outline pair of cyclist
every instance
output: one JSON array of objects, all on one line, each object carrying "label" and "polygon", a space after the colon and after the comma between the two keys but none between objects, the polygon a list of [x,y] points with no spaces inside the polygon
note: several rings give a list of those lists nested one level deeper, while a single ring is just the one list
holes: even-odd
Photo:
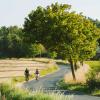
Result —
[{"label": "pair of cyclist", "polygon": [[[28,81],[29,79],[29,74],[30,76],[29,71],[26,67],[24,74],[25,74],[25,80]],[[35,79],[38,80],[39,76],[39,70],[37,68],[34,74],[35,74]]]}]

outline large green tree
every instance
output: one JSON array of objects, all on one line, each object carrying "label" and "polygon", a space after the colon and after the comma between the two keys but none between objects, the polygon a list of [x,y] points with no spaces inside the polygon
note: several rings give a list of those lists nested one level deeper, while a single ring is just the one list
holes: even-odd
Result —
[{"label": "large green tree", "polygon": [[31,12],[25,20],[24,27],[25,35],[24,33],[25,39],[26,42],[32,43],[36,42],[37,43],[41,43],[45,46],[47,50],[56,52],[61,56],[68,59],[71,65],[73,79],[76,79],[74,69],[74,62],[76,62],[78,60],[83,60],[91,57],[94,56],[96,49],[96,42],[98,38],[99,34],[98,30],[87,18],[80,14],[77,14],[74,12],[69,11],[71,7],[70,5],[64,4],[60,4],[56,3],[49,6],[45,7],[47,8],[37,7],[37,9]]}]

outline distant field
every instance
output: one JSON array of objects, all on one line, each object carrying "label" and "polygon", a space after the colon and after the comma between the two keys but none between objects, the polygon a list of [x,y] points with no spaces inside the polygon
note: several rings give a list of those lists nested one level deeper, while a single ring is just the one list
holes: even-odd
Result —
[{"label": "distant field", "polygon": [[34,74],[35,69],[38,68],[40,70],[42,70],[48,67],[48,63],[38,62],[39,61],[34,61],[31,59],[16,59],[8,60],[10,59],[5,60],[1,59],[3,60],[0,60],[0,82],[5,81],[3,80],[9,79],[16,76],[24,76],[24,71],[27,67],[30,71],[30,74]]}]

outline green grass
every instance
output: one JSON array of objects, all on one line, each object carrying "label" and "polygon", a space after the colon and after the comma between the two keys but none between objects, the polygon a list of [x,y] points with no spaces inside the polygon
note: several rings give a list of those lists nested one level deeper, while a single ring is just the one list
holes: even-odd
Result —
[{"label": "green grass", "polygon": [[[24,82],[25,81],[25,77],[23,76],[16,76],[18,77],[13,77],[12,80],[12,82],[16,82],[14,83],[19,82]],[[29,79],[33,79],[35,77],[34,73],[33,75],[31,75],[30,74]]]},{"label": "green grass", "polygon": [[[48,74],[54,72],[58,70],[58,66],[57,65],[53,65],[48,67],[47,68],[40,71],[40,77]],[[25,81],[25,77],[23,76],[18,76],[20,77],[16,77],[12,78],[12,81],[16,83],[17,82],[21,82]],[[31,75],[30,75],[29,79],[31,79],[35,78],[35,75],[33,74]]]},{"label": "green grass", "polygon": [[44,93],[43,91],[39,91],[29,92],[28,90],[24,90],[18,89],[11,85],[5,84],[0,84],[0,89],[1,95],[5,95],[6,99],[7,100],[71,100],[72,96],[66,96],[60,93],[53,93],[47,92],[49,93]]},{"label": "green grass", "polygon": [[[88,84],[76,83],[78,82],[71,83],[73,82],[65,83],[64,80],[62,80],[58,82],[57,85],[60,89],[70,90],[73,91],[77,91],[82,92],[88,94],[95,95],[96,96],[100,96],[100,88],[98,88],[91,90],[89,88],[87,85]],[[92,70],[95,70],[100,72],[100,61],[85,61],[85,63],[89,65]],[[98,78],[98,80],[99,80],[99,79]]]},{"label": "green grass", "polygon": [[80,83],[65,83],[64,80],[60,80],[57,84],[58,88],[66,90],[75,91],[83,92],[88,93],[89,93],[88,87],[84,84]]},{"label": "green grass", "polygon": [[99,68],[100,70],[100,61],[85,61],[86,65],[87,64],[92,68]]},{"label": "green grass", "polygon": [[[89,73],[87,74],[88,80],[90,80],[89,82],[90,86],[89,84],[90,88],[93,88],[91,92],[92,95],[95,95],[100,96],[100,61],[86,61],[85,63],[89,65],[90,67]],[[98,86],[98,84],[99,84],[99,85]]]},{"label": "green grass", "polygon": [[12,78],[12,81],[15,82],[21,82],[25,80],[26,79],[22,76],[20,76]]},{"label": "green grass", "polygon": [[46,69],[40,71],[40,76],[43,76],[53,72],[57,70],[58,70],[58,69],[57,65],[53,65],[55,66],[49,67]]},{"label": "green grass", "polygon": [[100,96],[100,90],[96,89],[92,92],[92,95],[96,96]]}]

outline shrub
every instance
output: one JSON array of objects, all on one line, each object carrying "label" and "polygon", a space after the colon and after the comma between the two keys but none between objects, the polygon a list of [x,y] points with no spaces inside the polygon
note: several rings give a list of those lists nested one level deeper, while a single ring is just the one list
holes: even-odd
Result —
[{"label": "shrub", "polygon": [[65,80],[60,80],[57,84],[58,88],[66,90],[67,88],[68,90],[68,85],[63,81]]},{"label": "shrub", "polygon": [[87,75],[86,74],[87,80],[87,82],[86,82],[90,90],[94,90],[96,88],[100,88],[100,66],[98,65],[92,66],[94,65],[90,66],[90,69]]},{"label": "shrub", "polygon": [[57,57],[57,53],[54,51],[52,52],[51,53],[50,51],[49,56],[53,59]]}]

